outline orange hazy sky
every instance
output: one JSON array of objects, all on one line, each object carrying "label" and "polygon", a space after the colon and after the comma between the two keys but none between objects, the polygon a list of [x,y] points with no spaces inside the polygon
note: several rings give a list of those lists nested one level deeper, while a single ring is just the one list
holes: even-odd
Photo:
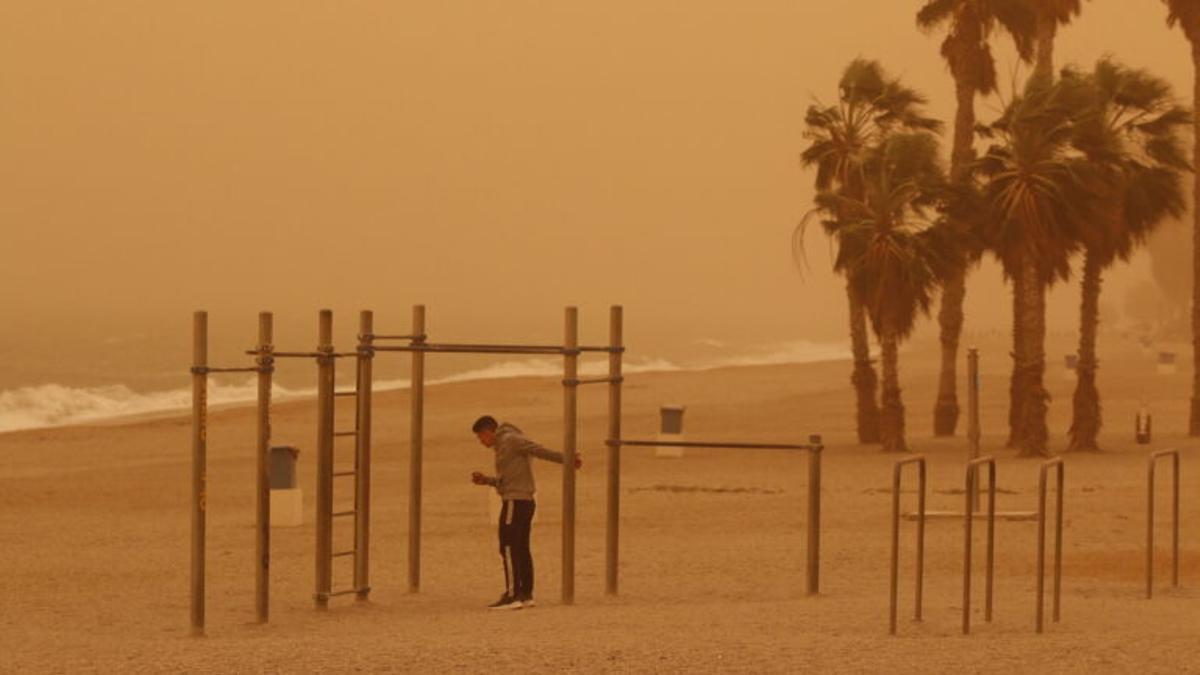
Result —
[{"label": "orange hazy sky", "polygon": [[[938,54],[939,36],[919,33],[912,20],[920,2],[895,0],[714,2],[603,1],[272,2],[46,1],[8,0],[0,6],[0,307],[11,330],[53,317],[140,317],[184,326],[194,307],[232,315],[266,308],[286,312],[373,307],[405,321],[409,303],[428,302],[442,325],[481,322],[511,330],[530,320],[557,331],[562,304],[595,309],[623,302],[640,323],[629,330],[725,337],[835,337],[845,333],[841,284],[830,275],[826,244],[814,233],[805,280],[798,276],[788,246],[793,227],[810,205],[812,175],[799,168],[803,110],[816,96],[830,101],[840,69],[855,56],[875,58],[931,97],[933,113],[951,118],[950,79]],[[1192,72],[1187,44],[1156,1],[1094,0],[1059,40],[1057,61],[1089,64],[1106,52],[1166,76],[1189,98]],[[993,265],[975,274],[967,315],[1002,318],[1003,284]],[[1008,49],[1001,51],[1001,80],[1012,81],[1014,62]],[[984,119],[999,107],[993,99],[977,106]],[[1074,291],[1055,301],[1073,313]]]}]

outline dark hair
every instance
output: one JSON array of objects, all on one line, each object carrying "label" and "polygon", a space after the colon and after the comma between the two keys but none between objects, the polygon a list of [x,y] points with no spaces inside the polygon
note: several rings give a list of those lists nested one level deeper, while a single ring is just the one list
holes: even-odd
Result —
[{"label": "dark hair", "polygon": [[498,425],[497,421],[491,415],[484,415],[477,419],[472,426],[472,431],[475,433],[479,433],[483,431],[493,431],[497,429]]}]

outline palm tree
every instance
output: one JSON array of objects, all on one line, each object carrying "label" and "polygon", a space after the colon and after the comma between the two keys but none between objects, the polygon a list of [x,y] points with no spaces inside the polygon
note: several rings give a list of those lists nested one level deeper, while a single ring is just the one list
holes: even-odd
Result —
[{"label": "palm tree", "polygon": [[1077,87],[1091,110],[1077,123],[1076,144],[1093,163],[1108,168],[1101,189],[1103,210],[1098,221],[1080,231],[1084,248],[1080,338],[1069,451],[1098,451],[1097,438],[1101,423],[1100,397],[1096,385],[1096,334],[1099,317],[1098,306],[1103,271],[1119,260],[1124,261],[1165,218],[1182,215],[1184,204],[1179,175],[1190,168],[1182,147],[1181,128],[1191,121],[1191,112],[1177,104],[1168,82],[1143,70],[1130,69],[1107,58],[1100,60],[1090,74],[1068,69],[1063,72],[1063,85]]},{"label": "palm tree", "polygon": [[862,197],[851,197],[843,192],[825,191],[816,196],[817,209],[836,221],[840,237],[839,262],[845,271],[853,293],[866,309],[881,349],[883,379],[880,429],[884,452],[906,451],[904,410],[899,383],[898,344],[911,335],[918,313],[928,314],[933,295],[945,275],[947,242],[938,240],[940,230],[931,226],[924,213],[937,196],[942,179],[937,160],[938,150],[936,138],[927,132],[889,135],[871,152],[865,164]]},{"label": "palm tree", "polygon": [[[852,199],[862,199],[864,187],[863,164],[870,148],[879,144],[888,133],[897,130],[938,130],[941,123],[923,115],[924,97],[895,79],[889,78],[877,62],[857,58],[846,67],[839,82],[838,102],[831,105],[814,104],[807,109],[805,138],[810,142],[801,155],[803,166],[816,168],[815,188],[821,192],[835,190]],[[851,379],[857,397],[857,430],[860,443],[879,442],[879,414],[876,398],[877,377],[870,359],[865,310],[847,279],[851,342],[854,365]],[[837,241],[840,220],[835,217],[826,223],[826,229]],[[797,228],[797,241],[802,240],[803,224]]]},{"label": "palm tree", "polygon": [[[1189,419],[1189,436],[1200,436],[1200,208],[1193,207],[1193,291],[1191,314],[1193,336],[1193,386]],[[1193,110],[1200,110],[1200,0],[1163,0],[1168,9],[1168,25],[1180,27],[1191,46],[1193,69]],[[1200,117],[1193,120],[1193,133],[1194,143],[1193,160],[1200,157]],[[1193,186],[1193,204],[1200,193],[1200,172],[1195,172]]]},{"label": "palm tree", "polygon": [[1037,15],[1036,30],[1036,57],[1033,77],[1049,83],[1054,76],[1053,55],[1054,43],[1059,26],[1068,24],[1082,12],[1082,0],[1029,0]]},{"label": "palm tree", "polygon": [[[996,90],[996,68],[990,45],[992,34],[999,29],[1011,35],[1021,60],[1032,59],[1037,16],[1028,0],[928,0],[916,16],[917,25],[926,31],[946,25],[947,34],[941,45],[941,53],[947,62],[955,83],[956,107],[950,168],[950,181],[960,182],[965,179],[975,158],[974,135],[976,122],[974,102],[976,94],[987,95]],[[941,307],[938,315],[942,358],[937,398],[934,413],[934,434],[938,436],[954,436],[959,412],[957,397],[957,356],[963,321],[963,306],[965,298],[965,280],[969,260],[951,261],[951,272],[942,290]]]},{"label": "palm tree", "polygon": [[1035,79],[1008,107],[1002,117],[988,129],[995,141],[975,166],[982,181],[981,189],[993,228],[987,233],[989,245],[1014,283],[1014,315],[1022,336],[1020,351],[1016,355],[1015,374],[1021,390],[1017,391],[1020,424],[1013,439],[1022,456],[1048,455],[1046,418],[1049,395],[1043,384],[1045,365],[1045,291],[1053,282],[1068,278],[1070,254],[1078,248],[1078,230],[1089,221],[1095,183],[1093,165],[1072,147],[1074,112],[1062,85],[1044,86]]}]

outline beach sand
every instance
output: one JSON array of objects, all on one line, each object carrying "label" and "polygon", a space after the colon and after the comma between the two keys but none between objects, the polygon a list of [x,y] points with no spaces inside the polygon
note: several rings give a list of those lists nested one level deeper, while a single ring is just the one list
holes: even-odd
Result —
[{"label": "beach sand", "polygon": [[[328,613],[313,611],[314,403],[300,400],[275,406],[273,445],[299,445],[306,524],[272,530],[271,623],[253,623],[254,410],[239,407],[210,415],[207,637],[190,637],[188,611],[190,460],[189,418],[182,416],[0,434],[0,672],[616,671],[869,672],[1200,672],[1200,558],[1195,443],[1185,437],[1191,361],[1170,376],[1154,373],[1154,357],[1116,340],[1101,350],[1105,454],[1068,456],[1062,621],[1034,634],[1036,523],[1002,521],[997,525],[995,621],[983,622],[983,526],[976,526],[973,635],[961,636],[962,525],[960,520],[931,521],[928,525],[924,622],[912,622],[914,525],[903,524],[899,636],[887,635],[892,456],[855,443],[848,362],[632,375],[625,384],[625,437],[653,437],[660,403],[684,403],[688,439],[805,443],[810,432],[824,435],[821,594],[804,596],[805,457],[799,452],[692,450],[681,460],[655,458],[652,449],[626,449],[622,459],[620,596],[604,595],[604,387],[582,388],[580,407],[576,603],[560,605],[561,476],[558,465],[539,463],[534,541],[539,607],[515,612],[486,612],[503,584],[486,491],[468,483],[471,470],[491,470],[490,453],[475,442],[468,425],[484,411],[513,422],[552,448],[561,443],[561,387],[556,377],[441,384],[427,390],[421,593],[406,593],[408,395],[400,390],[376,396],[370,601],[335,598]],[[930,460],[929,509],[960,510],[966,440],[929,437],[938,352],[927,342],[905,351],[901,362],[910,444]],[[1034,510],[1039,463],[1003,449],[1010,363],[1002,338],[981,342],[984,449],[999,458],[999,510]],[[1170,588],[1167,491],[1159,501],[1157,590],[1153,601],[1143,599],[1146,454],[1172,445],[1184,448],[1181,588]],[[1055,358],[1047,368],[1053,448],[1064,448],[1073,382]],[[1132,441],[1133,416],[1144,393],[1155,416],[1155,443],[1140,447]],[[338,559],[334,586],[349,585],[349,559]],[[907,509],[915,505],[913,482],[903,492]],[[349,442],[338,451],[349,462]]]}]

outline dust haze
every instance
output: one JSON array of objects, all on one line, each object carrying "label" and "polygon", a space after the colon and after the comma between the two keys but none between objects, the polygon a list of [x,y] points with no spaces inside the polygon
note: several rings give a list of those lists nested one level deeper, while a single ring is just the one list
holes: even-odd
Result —
[{"label": "dust haze", "polygon": [[[931,98],[931,112],[948,121],[952,112],[951,80],[937,49],[940,38],[914,29],[915,3],[706,2],[164,3],[148,0],[96,3],[6,2],[0,9],[0,269],[3,347],[52,343],[66,349],[101,349],[101,340],[146,332],[185,346],[191,309],[212,311],[215,328],[250,337],[253,311],[270,308],[280,314],[280,343],[309,343],[318,306],[333,307],[350,324],[349,311],[374,307],[382,325],[406,326],[410,303],[428,303],[431,327],[445,337],[556,337],[564,304],[581,305],[584,336],[601,334],[607,304],[626,304],[630,345],[690,344],[705,340],[757,343],[796,339],[836,341],[846,334],[843,286],[830,272],[828,243],[813,229],[806,271],[801,276],[789,249],[791,230],[810,206],[812,177],[799,167],[803,110],[815,97],[830,101],[842,66],[857,55],[875,58]],[[1169,78],[1185,99],[1190,80],[1188,47],[1154,4],[1095,0],[1077,23],[1061,31],[1055,59],[1091,65],[1104,51]],[[1006,328],[1009,297],[996,266],[987,264],[970,280],[966,332]],[[1129,293],[1174,276],[1142,255],[1112,275],[1105,301],[1120,309]],[[1050,297],[1051,329],[1076,326],[1077,289],[1069,283]],[[1001,49],[1001,80],[1021,76],[1010,50]],[[979,104],[981,120],[1000,108],[996,99]]]}]

